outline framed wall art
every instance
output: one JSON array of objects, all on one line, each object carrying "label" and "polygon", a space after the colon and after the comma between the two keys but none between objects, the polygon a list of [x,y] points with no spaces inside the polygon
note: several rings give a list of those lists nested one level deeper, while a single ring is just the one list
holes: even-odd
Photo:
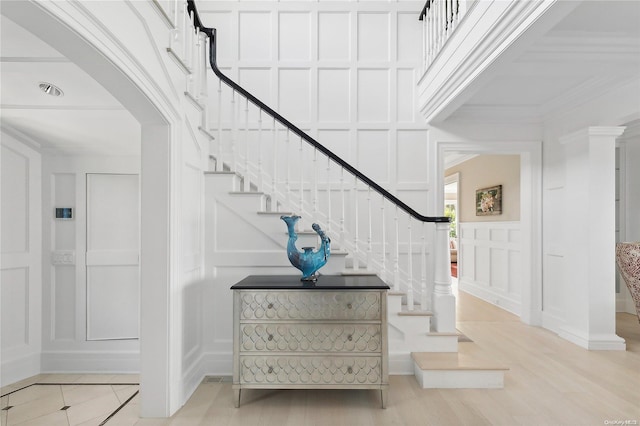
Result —
[{"label": "framed wall art", "polygon": [[498,215],[502,214],[502,185],[499,185],[491,187],[476,190],[476,216],[493,215]]}]

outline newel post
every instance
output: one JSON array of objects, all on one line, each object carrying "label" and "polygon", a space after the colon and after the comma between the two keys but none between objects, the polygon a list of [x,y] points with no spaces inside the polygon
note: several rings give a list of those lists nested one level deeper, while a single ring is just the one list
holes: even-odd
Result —
[{"label": "newel post", "polygon": [[450,222],[438,222],[436,224],[434,255],[434,280],[433,303],[435,322],[435,331],[440,332],[456,332],[456,306],[455,297],[452,292],[451,284],[450,267],[449,232]]}]

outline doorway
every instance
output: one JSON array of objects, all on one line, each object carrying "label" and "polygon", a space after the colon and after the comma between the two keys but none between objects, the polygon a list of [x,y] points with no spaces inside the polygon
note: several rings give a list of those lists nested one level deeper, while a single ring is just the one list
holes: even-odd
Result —
[{"label": "doorway", "polygon": [[[433,146],[439,163],[433,179],[440,191],[436,200],[436,211],[444,211],[445,199],[444,193],[445,183],[445,158],[449,155],[486,155],[503,154],[520,156],[520,218],[517,244],[520,249],[521,264],[513,271],[520,283],[521,292],[519,307],[519,316],[522,321],[531,325],[542,325],[542,319],[541,214],[542,176],[541,178],[542,160],[541,145],[540,141],[506,142],[482,142],[436,141]],[[469,265],[459,258],[465,255],[465,248],[461,247],[465,232],[458,223],[458,235],[459,251],[457,255],[459,264],[458,275],[463,274],[462,267],[466,271],[490,267],[486,261]],[[491,229],[479,231],[490,235]],[[458,215],[460,211],[460,205],[458,205]],[[508,230],[502,233],[508,235]],[[459,193],[459,197],[465,195]]]},{"label": "doorway", "polygon": [[458,252],[459,243],[458,238],[459,233],[458,220],[458,213],[459,173],[455,173],[445,177],[444,194],[444,216],[449,217],[451,221],[450,223],[449,236],[449,242],[451,269],[451,274],[452,278],[457,278],[459,274],[458,269],[459,269]]}]

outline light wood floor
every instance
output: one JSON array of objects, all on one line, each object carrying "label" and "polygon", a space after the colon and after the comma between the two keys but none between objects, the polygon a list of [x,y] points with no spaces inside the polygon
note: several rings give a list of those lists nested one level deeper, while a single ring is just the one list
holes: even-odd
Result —
[{"label": "light wood floor", "polygon": [[627,352],[587,351],[559,338],[552,332],[522,324],[515,316],[461,292],[458,298],[458,328],[502,364],[510,368],[505,377],[505,388],[498,390],[424,390],[419,388],[413,376],[391,376],[390,381],[389,402],[386,411],[379,408],[379,394],[374,391],[275,391],[244,390],[240,409],[233,408],[231,387],[229,383],[203,383],[185,406],[170,420],[137,419],[135,400],[119,413],[107,426],[131,424],[146,426],[167,425],[332,425],[588,425],[626,424],[640,424],[640,325],[635,315],[617,314],[618,334],[627,340]]}]

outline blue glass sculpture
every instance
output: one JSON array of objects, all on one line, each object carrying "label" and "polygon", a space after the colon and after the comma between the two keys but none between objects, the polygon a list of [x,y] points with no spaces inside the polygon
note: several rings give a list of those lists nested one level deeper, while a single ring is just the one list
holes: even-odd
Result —
[{"label": "blue glass sculpture", "polygon": [[292,265],[301,271],[303,275],[300,281],[317,281],[317,277],[316,272],[327,263],[330,256],[330,239],[322,230],[318,224],[314,223],[312,226],[313,230],[317,233],[321,240],[321,246],[317,251],[313,251],[315,247],[303,247],[303,251],[299,251],[295,246],[298,236],[295,230],[295,225],[301,216],[293,216],[281,216],[281,219],[287,224],[289,238],[287,246],[287,255]]}]

